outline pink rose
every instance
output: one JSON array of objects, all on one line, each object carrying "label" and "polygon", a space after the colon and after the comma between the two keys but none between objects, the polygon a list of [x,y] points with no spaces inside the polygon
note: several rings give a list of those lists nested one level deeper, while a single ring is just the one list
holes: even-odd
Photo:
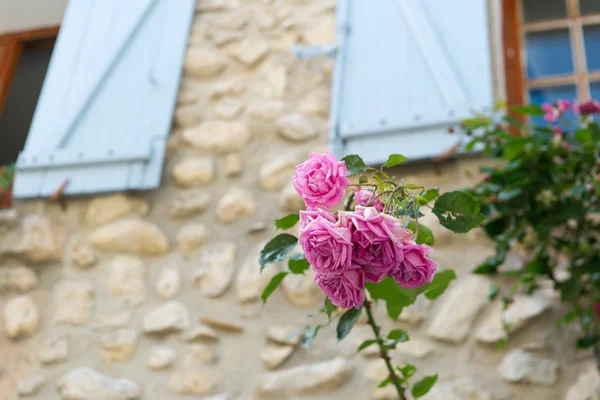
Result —
[{"label": "pink rose", "polygon": [[349,269],[338,275],[329,275],[315,274],[315,281],[320,288],[324,291],[334,305],[341,307],[343,309],[360,308],[365,298],[364,286],[365,284],[365,277],[364,273],[359,266],[355,265]]},{"label": "pink rose", "polygon": [[391,274],[394,279],[402,288],[417,288],[431,281],[437,267],[435,262],[426,256],[433,251],[429,246],[423,244],[419,245],[411,241],[402,248],[403,256],[403,260],[399,268]]},{"label": "pink rose", "polygon": [[568,100],[562,100],[560,99],[556,101],[557,107],[561,113],[562,113],[570,109],[572,105],[572,103]]},{"label": "pink rose", "polygon": [[295,189],[303,199],[307,207],[314,208],[320,205],[327,207],[332,207],[338,204],[344,195],[347,186],[349,182],[346,176],[348,172],[344,162],[339,161],[328,151],[323,154],[312,153],[307,161],[296,166],[292,182]]},{"label": "pink rose", "polygon": [[323,275],[340,274],[351,267],[352,249],[351,234],[349,229],[341,226],[323,216],[317,216],[314,220],[310,222],[300,230],[299,237],[299,241],[304,251],[306,259],[315,271]]},{"label": "pink rose", "polygon": [[300,214],[300,218],[299,225],[300,230],[304,229],[308,224],[316,219],[320,216],[333,223],[336,223],[338,220],[338,216],[332,212],[325,208],[321,207],[318,207],[314,210],[301,210],[299,216]]},{"label": "pink rose", "polygon": [[391,272],[398,269],[403,259],[402,241],[410,238],[412,232],[402,227],[402,222],[394,217],[379,212],[373,207],[367,207],[357,206],[355,212],[339,212],[342,226],[348,227],[352,233],[352,242],[354,246],[352,257],[352,262],[363,267],[365,271],[365,279],[370,282],[379,283]]},{"label": "pink rose", "polygon": [[590,100],[585,102],[576,104],[573,108],[574,112],[581,115],[585,115],[600,114],[600,104],[598,101],[594,100]]},{"label": "pink rose", "polygon": [[366,189],[362,189],[356,186],[354,193],[354,198],[357,204],[361,206],[367,206],[370,200],[371,204],[370,206],[375,208],[379,211],[382,212],[385,206],[381,200],[377,198],[372,201],[371,200],[374,196],[374,192]]}]

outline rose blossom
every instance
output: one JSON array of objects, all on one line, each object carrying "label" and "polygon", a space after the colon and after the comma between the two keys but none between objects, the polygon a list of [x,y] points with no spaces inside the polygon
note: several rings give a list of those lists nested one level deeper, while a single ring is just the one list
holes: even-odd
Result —
[{"label": "rose blossom", "polygon": [[345,270],[342,274],[336,275],[331,275],[315,274],[315,281],[320,288],[324,291],[334,305],[338,306],[344,309],[356,308],[357,309],[361,306],[365,298],[364,286],[365,284],[365,274],[358,265],[354,265],[349,269]]},{"label": "rose blossom", "polygon": [[[366,189],[362,189],[356,186],[354,193],[354,199],[358,205],[363,206],[367,206],[367,205],[374,195],[374,192]],[[383,211],[385,205],[383,203],[379,198],[375,198],[371,203],[371,206],[375,208],[380,212]]]},{"label": "rose blossom", "polygon": [[319,206],[332,207],[339,203],[344,194],[349,182],[346,176],[348,173],[345,163],[339,161],[330,153],[327,151],[323,154],[311,153],[309,159],[303,163],[296,166],[292,182],[295,189],[303,199],[307,207],[312,208]]},{"label": "rose blossom", "polygon": [[560,112],[553,104],[549,103],[543,103],[541,107],[542,109],[545,113],[544,118],[546,122],[552,122],[556,121],[559,117],[560,116]]},{"label": "rose blossom", "polygon": [[309,222],[300,230],[299,237],[299,241],[304,251],[306,259],[316,272],[327,275],[334,274],[340,274],[350,267],[351,263],[353,245],[351,241],[351,233],[348,228],[340,226],[323,216],[317,216],[314,220]]},{"label": "rose blossom", "polygon": [[398,269],[403,259],[402,242],[411,236],[411,231],[402,227],[402,222],[394,217],[379,212],[373,207],[367,207],[357,206],[355,212],[340,212],[341,225],[347,227],[352,231],[352,241],[354,248],[352,255],[352,262],[363,267],[365,271],[365,279],[370,282],[379,283],[392,271]]},{"label": "rose blossom", "polygon": [[316,219],[320,216],[333,223],[336,223],[338,220],[338,216],[332,212],[325,208],[321,207],[318,207],[314,210],[301,210],[299,214],[300,215],[299,226],[300,230],[304,229],[308,224]]},{"label": "rose blossom", "polygon": [[556,102],[558,110],[562,113],[570,109],[572,105],[572,103],[568,100],[564,100],[560,99],[556,101]]},{"label": "rose blossom", "polygon": [[402,249],[403,255],[403,260],[398,269],[391,274],[395,281],[403,288],[414,288],[419,287],[431,281],[437,267],[435,262],[425,256],[433,251],[429,246],[423,244],[419,245],[411,241],[406,244]]},{"label": "rose blossom", "polygon": [[585,115],[600,114],[600,104],[598,101],[594,100],[590,100],[585,102],[576,104],[573,108],[574,112],[578,114]]}]

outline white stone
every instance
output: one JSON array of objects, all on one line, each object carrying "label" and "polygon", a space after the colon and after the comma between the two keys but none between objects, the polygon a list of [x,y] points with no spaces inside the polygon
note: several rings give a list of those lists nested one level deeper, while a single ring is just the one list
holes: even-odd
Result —
[{"label": "white stone", "polygon": [[201,317],[200,320],[203,323],[211,327],[216,329],[239,333],[245,329],[241,323],[230,320],[220,318],[205,316],[207,317]]},{"label": "white stone", "polygon": [[146,201],[126,196],[122,194],[112,194],[93,198],[90,202],[87,209],[86,218],[87,223],[91,225],[102,225],[116,220],[120,218],[131,214],[146,215],[149,211],[149,205]]},{"label": "white stone", "polygon": [[287,69],[282,65],[272,62],[264,62],[261,66],[253,82],[252,90],[258,95],[267,99],[281,99],[285,96],[288,82],[287,75]]},{"label": "white stone", "polygon": [[16,208],[6,208],[8,209],[4,209],[0,210],[0,226],[11,226],[17,224],[18,220],[19,214]]},{"label": "white stone", "polygon": [[116,379],[106,375],[88,367],[76,367],[60,377],[56,383],[58,391],[63,400],[133,400],[141,398],[141,389],[137,384],[127,379],[121,378]]},{"label": "white stone", "polygon": [[194,275],[193,281],[195,286],[197,286],[204,295],[210,297],[217,297],[222,295],[230,285],[232,280],[236,265],[236,245],[232,243],[219,243],[203,250],[200,263]]},{"label": "white stone", "polygon": [[300,340],[301,336],[301,332],[298,327],[290,326],[284,326],[274,325],[268,327],[266,333],[267,338],[277,343],[287,345],[291,345],[293,346],[298,344]]},{"label": "white stone", "polygon": [[116,297],[128,306],[136,306],[143,303],[145,296],[145,285],[144,280],[145,270],[145,266],[142,260],[137,257],[126,255],[116,256],[110,261],[108,275],[108,286],[112,295]]},{"label": "white stone", "polygon": [[197,94],[190,88],[183,88],[179,91],[177,99],[177,103],[181,105],[187,105],[192,104],[197,102],[198,98]]},{"label": "white stone", "polygon": [[223,9],[230,8],[234,5],[232,0],[202,0],[196,3],[196,10],[202,12],[218,11]]},{"label": "white stone", "polygon": [[202,339],[217,340],[218,338],[217,332],[208,326],[204,325],[199,325],[187,332],[183,335],[183,339],[187,341],[193,341],[198,339]]},{"label": "white stone", "polygon": [[262,394],[273,396],[292,396],[300,394],[309,393],[327,392],[340,386],[348,380],[352,374],[354,369],[353,365],[349,360],[342,358],[334,358],[334,360],[303,365],[285,370],[269,373],[259,377],[257,383],[257,391]]},{"label": "white stone", "polygon": [[334,16],[328,16],[324,18],[305,34],[304,37],[308,44],[315,46],[322,45],[330,45],[335,44],[335,36],[336,24]]},{"label": "white stone", "polygon": [[294,352],[295,346],[283,345],[266,344],[260,353],[260,357],[268,369],[275,369],[282,365],[292,354]]},{"label": "white stone", "polygon": [[169,376],[168,387],[171,392],[180,395],[202,395],[209,394],[215,391],[225,378],[223,372],[215,367],[205,366],[199,366],[192,369],[187,369],[174,372]]},{"label": "white stone", "polygon": [[230,224],[254,214],[256,211],[256,205],[252,193],[238,187],[230,187],[228,191],[223,196],[219,201],[217,205],[217,216],[220,223],[225,224]]},{"label": "white stone", "polygon": [[477,387],[470,380],[461,380],[447,383],[437,384],[433,387],[426,397],[427,400],[494,400],[493,396]]},{"label": "white stone", "polygon": [[366,365],[364,375],[369,381],[379,383],[389,375],[386,365],[382,359],[376,359],[378,360],[369,361]]},{"label": "white stone", "polygon": [[190,319],[188,309],[181,303],[177,301],[170,301],[159,306],[145,314],[142,323],[142,328],[145,333],[160,333],[175,330],[184,330],[188,327]]},{"label": "white stone", "polygon": [[172,174],[177,184],[183,187],[189,187],[207,184],[213,180],[215,173],[214,162],[211,157],[194,157],[192,158],[187,158],[177,163],[172,170]]},{"label": "white stone", "polygon": [[[424,358],[433,353],[434,349],[433,345],[428,341],[416,338],[411,338],[409,341],[397,344],[395,352],[400,355],[405,356],[411,357],[416,359],[420,359]],[[373,347],[378,348],[374,345]]]},{"label": "white stone", "polygon": [[222,154],[226,154],[241,151],[250,139],[250,133],[247,127],[244,123],[236,121],[206,121],[196,128],[190,128],[183,131],[182,137],[185,142],[194,147],[201,150],[216,152]]},{"label": "white stone", "polygon": [[241,174],[243,170],[243,159],[241,154],[237,153],[233,153],[225,155],[225,171],[226,175],[230,177],[237,176]]},{"label": "white stone", "polygon": [[157,280],[156,285],[156,291],[159,296],[163,299],[169,299],[173,297],[179,290],[181,285],[181,275],[178,268],[174,265],[170,265],[163,268]]},{"label": "white stone", "polygon": [[166,369],[174,362],[176,358],[176,354],[175,350],[169,347],[161,346],[153,346],[150,351],[147,361],[148,367],[153,370],[162,370]]},{"label": "white stone", "polygon": [[280,194],[279,199],[279,204],[281,209],[286,212],[297,212],[300,210],[306,208],[303,200],[297,192],[290,181],[283,189]]},{"label": "white stone", "polygon": [[169,216],[173,218],[187,218],[203,212],[208,208],[211,198],[210,194],[206,193],[191,193],[175,199],[170,206],[169,211]]},{"label": "white stone", "polygon": [[595,365],[590,365],[590,367],[580,374],[577,379],[568,390],[565,396],[565,400],[600,399],[600,375]]},{"label": "white stone", "polygon": [[300,114],[288,114],[279,118],[276,122],[278,134],[285,139],[298,143],[307,141],[316,138],[318,134],[317,130],[312,125],[310,121],[304,116]]},{"label": "white stone", "polygon": [[445,294],[442,302],[442,306],[435,317],[426,334],[432,338],[456,343],[460,343],[466,339],[471,329],[471,324],[481,309],[488,301],[490,282],[488,279],[474,275],[470,275],[460,279],[449,288],[449,293]]},{"label": "white stone", "polygon": [[54,290],[54,321],[58,323],[74,325],[80,325],[84,324],[89,320],[93,303],[94,291],[91,283],[87,281],[73,280],[67,279],[57,284]]},{"label": "white stone", "polygon": [[216,82],[209,88],[209,98],[215,100],[216,100],[224,96],[239,96],[244,93],[245,89],[244,81],[239,78],[230,79]]},{"label": "white stone", "polygon": [[110,313],[98,313],[96,317],[96,328],[117,328],[124,327],[130,323],[132,316],[132,314],[130,310],[123,310],[118,312]]},{"label": "white stone", "polygon": [[329,113],[329,104],[330,100],[329,95],[329,90],[320,89],[312,92],[307,95],[299,104],[298,111],[304,114],[308,114],[315,115],[323,117],[327,117]]},{"label": "white stone", "polygon": [[65,338],[59,338],[55,339],[49,339],[44,342],[41,349],[39,353],[39,359],[42,364],[53,364],[62,362],[66,360],[68,356],[69,350],[69,341]]},{"label": "white stone", "polygon": [[6,303],[4,310],[4,323],[6,332],[9,338],[16,338],[33,334],[37,330],[39,323],[39,316],[37,307],[33,300],[30,296],[22,295],[13,298]]},{"label": "white stone", "polygon": [[220,28],[229,30],[238,31],[247,25],[250,19],[250,16],[248,12],[244,10],[237,10],[234,12],[230,12],[226,14],[222,17],[216,21],[216,25]]},{"label": "white stone", "polygon": [[[368,340],[373,339],[373,333],[372,329],[369,325],[363,324],[356,324],[348,336],[352,340],[354,345],[353,348],[356,349],[363,343]],[[365,357],[369,357],[374,356],[379,354],[379,348],[374,344],[362,350],[360,354]]]},{"label": "white stone", "polygon": [[248,67],[252,67],[264,58],[270,52],[270,47],[267,42],[253,37],[247,37],[247,38],[229,47],[229,52],[230,56]]},{"label": "white stone", "polygon": [[4,252],[10,254],[18,255],[23,261],[34,263],[40,263],[60,260],[62,258],[66,237],[63,226],[53,222],[50,217],[42,214],[32,214],[26,216],[22,223],[21,236],[17,243],[13,244],[8,240],[4,243],[0,242],[0,254]]},{"label": "white stone", "polygon": [[188,49],[185,57],[184,68],[186,73],[192,76],[203,78],[211,77],[219,74],[226,68],[227,62],[226,58],[220,53],[208,47],[193,47]]},{"label": "white stone", "polygon": [[0,293],[8,291],[13,291],[26,292],[36,287],[38,282],[37,276],[32,269],[22,266],[18,266],[14,267],[4,267],[0,268]]},{"label": "white stone", "polygon": [[557,375],[559,366],[557,362],[545,359],[535,355],[526,352],[520,349],[517,349],[510,352],[506,355],[498,369],[503,380],[513,383],[519,382],[548,385],[552,385],[556,383],[558,378]]},{"label": "white stone", "polygon": [[244,107],[242,103],[236,99],[230,98],[224,98],[216,104],[215,109],[215,113],[219,118],[228,120],[233,119],[239,115],[243,111]]},{"label": "white stone", "polygon": [[262,13],[257,16],[257,18],[256,23],[260,30],[265,31],[274,28],[277,22],[276,18],[270,14]]},{"label": "white stone", "polygon": [[101,336],[100,343],[103,350],[102,353],[102,358],[107,362],[118,362],[127,360],[131,358],[135,352],[138,335],[136,331],[132,329],[120,329],[107,333]]},{"label": "white stone", "polygon": [[150,222],[139,219],[132,218],[113,222],[95,229],[90,235],[90,242],[99,249],[104,250],[129,253],[133,253],[143,255],[158,255],[167,252],[169,247],[167,238],[157,225]]},{"label": "white stone", "polygon": [[[508,333],[515,332],[533,318],[541,314],[552,306],[552,298],[542,293],[538,293],[532,296],[518,295],[514,297],[513,301],[503,313],[500,302],[496,303],[493,311],[486,314],[486,318],[476,333],[477,340],[486,343],[493,343],[499,341]],[[508,324],[511,328],[510,332],[504,332],[503,323]]]},{"label": "white stone", "polygon": [[177,127],[183,128],[187,128],[192,127],[200,123],[202,114],[201,109],[198,105],[194,104],[190,104],[177,107],[174,113],[174,120]]},{"label": "white stone", "polygon": [[431,306],[431,301],[424,296],[418,296],[415,302],[411,305],[403,309],[399,317],[400,321],[409,323],[413,324],[417,324],[424,320],[427,316],[427,313]]},{"label": "white stone", "polygon": [[247,302],[259,299],[265,287],[270,281],[280,270],[274,265],[267,266],[261,273],[258,259],[260,252],[264,246],[264,242],[253,248],[246,257],[241,268],[238,272],[236,278],[236,289],[237,297],[240,302]]},{"label": "white stone", "polygon": [[204,244],[208,237],[208,230],[204,224],[198,223],[189,223],[182,227],[177,234],[176,239],[179,251],[183,253],[192,253],[203,244]]},{"label": "white stone", "polygon": [[182,367],[192,367],[199,364],[209,363],[215,360],[215,355],[213,351],[208,347],[204,345],[200,344],[190,344],[184,348],[183,354]]},{"label": "white stone", "polygon": [[248,108],[248,113],[253,117],[268,121],[273,120],[280,116],[283,111],[284,107],[284,103],[278,100],[265,100],[251,103]]},{"label": "white stone", "polygon": [[17,382],[16,391],[19,396],[31,396],[37,393],[46,381],[45,377],[40,374],[36,374],[21,379]]},{"label": "white stone", "polygon": [[293,176],[296,165],[297,165],[303,161],[304,157],[297,152],[283,152],[278,155],[269,158],[261,168],[259,174],[259,183],[264,190],[271,191],[281,189],[287,182],[291,182],[291,177]]},{"label": "white stone", "polygon": [[92,247],[88,245],[85,241],[81,240],[75,240],[70,247],[69,253],[72,264],[81,269],[85,269],[91,267],[96,263],[98,258],[96,253]]},{"label": "white stone", "polygon": [[314,281],[314,272],[311,270],[306,272],[306,274],[293,274],[286,277],[281,283],[281,287],[286,298],[293,305],[300,307],[306,307],[315,305],[318,302],[323,301],[323,292]]},{"label": "white stone", "polygon": [[221,47],[228,44],[242,39],[243,35],[241,32],[230,31],[215,29],[208,31],[208,34],[213,42],[217,47]]}]

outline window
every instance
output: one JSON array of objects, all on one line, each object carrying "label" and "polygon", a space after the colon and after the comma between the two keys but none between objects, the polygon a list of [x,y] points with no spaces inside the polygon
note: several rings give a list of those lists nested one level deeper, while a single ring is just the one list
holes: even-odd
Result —
[{"label": "window", "polygon": [[[514,47],[522,49],[521,69],[523,85],[521,89],[523,102],[531,102],[537,104],[563,99],[584,101],[593,97],[600,98],[600,0],[517,0],[516,9],[520,42]],[[510,24],[512,16],[504,14],[505,24]],[[507,85],[514,85],[510,75],[507,70]],[[509,48],[515,43],[508,43]],[[519,103],[514,101],[508,103]]]}]

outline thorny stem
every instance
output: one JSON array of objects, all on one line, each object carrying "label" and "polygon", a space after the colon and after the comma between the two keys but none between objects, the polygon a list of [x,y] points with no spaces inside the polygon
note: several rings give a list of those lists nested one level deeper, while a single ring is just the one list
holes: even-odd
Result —
[{"label": "thorny stem", "polygon": [[363,304],[368,318],[369,324],[371,327],[375,336],[376,341],[379,348],[381,356],[385,363],[389,373],[389,377],[392,383],[396,389],[400,400],[406,400],[404,388],[403,388],[399,377],[396,373],[391,362],[387,349],[384,346],[384,342],[380,335],[380,330],[376,323],[372,313],[371,306],[371,302],[367,300]]}]

